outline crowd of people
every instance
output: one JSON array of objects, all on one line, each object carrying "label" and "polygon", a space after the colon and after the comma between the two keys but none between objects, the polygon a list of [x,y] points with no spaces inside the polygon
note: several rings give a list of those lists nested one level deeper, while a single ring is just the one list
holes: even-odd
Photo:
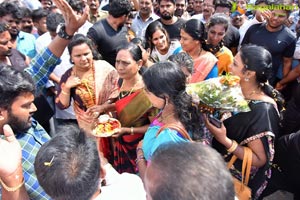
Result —
[{"label": "crowd of people", "polygon": [[[89,199],[93,200],[108,199],[152,200],[179,199],[237,199],[232,178],[242,179],[242,165],[246,147],[252,151],[251,171],[249,183],[252,199],[262,199],[280,189],[293,193],[295,199],[299,199],[300,177],[298,167],[300,163],[300,110],[299,106],[300,88],[298,81],[300,74],[300,24],[299,11],[300,1],[266,0],[113,0],[107,1],[89,0],[1,0],[0,6],[0,199],[7,200]],[[251,111],[219,113],[220,127],[212,123],[207,113],[200,109],[193,96],[185,91],[188,85],[229,74],[237,76],[242,94]],[[94,133],[101,116],[106,114],[118,120],[121,126],[109,137],[96,137]],[[234,155],[238,160],[229,170],[225,165]],[[255,7],[269,7],[265,9],[250,10]]]}]

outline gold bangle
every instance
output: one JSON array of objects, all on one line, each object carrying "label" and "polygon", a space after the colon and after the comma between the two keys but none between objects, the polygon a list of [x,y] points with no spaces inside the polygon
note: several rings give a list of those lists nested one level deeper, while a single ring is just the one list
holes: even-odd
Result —
[{"label": "gold bangle", "polygon": [[9,192],[14,192],[21,188],[23,186],[25,182],[24,178],[22,182],[22,183],[17,186],[13,187],[10,187],[5,184],[0,177],[0,182],[4,189]]},{"label": "gold bangle", "polygon": [[63,90],[61,90],[61,93],[65,95],[70,95],[70,93],[68,93]]},{"label": "gold bangle", "polygon": [[134,135],[133,127],[131,127],[130,131],[130,135]]},{"label": "gold bangle", "polygon": [[138,156],[135,161],[136,165],[137,164],[141,161],[143,160],[146,161],[144,156]]},{"label": "gold bangle", "polygon": [[230,148],[226,150],[230,153],[234,152],[237,148],[238,147],[238,143],[234,140],[232,140],[232,144]]}]

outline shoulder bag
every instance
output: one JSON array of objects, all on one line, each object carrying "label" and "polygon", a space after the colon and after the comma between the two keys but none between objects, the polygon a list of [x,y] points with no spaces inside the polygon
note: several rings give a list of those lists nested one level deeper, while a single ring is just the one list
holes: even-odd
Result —
[{"label": "shoulder bag", "polygon": [[175,130],[179,133],[180,133],[182,137],[190,141],[193,141],[189,134],[188,133],[185,129],[185,128],[179,125],[174,123],[169,123],[171,124],[166,124],[159,129],[156,135],[156,137],[165,129],[167,128]]},{"label": "shoulder bag", "polygon": [[[236,197],[240,200],[247,200],[251,199],[251,189],[247,186],[249,181],[250,175],[250,171],[252,163],[252,151],[251,149],[247,147],[243,147],[244,149],[244,154],[242,166],[242,179],[241,181],[234,177],[233,178],[233,179],[235,190]],[[231,159],[228,163],[227,165],[228,169],[230,169],[235,161],[237,160],[237,158],[234,154]]]}]

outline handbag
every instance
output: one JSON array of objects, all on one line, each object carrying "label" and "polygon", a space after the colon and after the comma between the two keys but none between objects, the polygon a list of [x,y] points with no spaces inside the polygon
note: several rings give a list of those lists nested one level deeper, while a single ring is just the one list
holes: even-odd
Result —
[{"label": "handbag", "polygon": [[[247,186],[249,181],[250,175],[250,171],[252,163],[252,151],[251,149],[247,147],[243,147],[244,149],[244,155],[242,165],[242,179],[241,181],[234,177],[233,176],[233,181],[235,190],[235,194],[238,199],[241,200],[247,200],[251,199],[251,189]],[[237,160],[237,158],[234,154],[231,159],[228,163],[227,165],[228,169],[230,169],[235,161]]]},{"label": "handbag", "polygon": [[166,124],[159,129],[156,135],[156,138],[162,131],[163,130],[167,128],[175,130],[179,133],[180,133],[182,137],[190,141],[193,141],[189,134],[188,133],[185,129],[185,128],[180,126],[180,125],[173,123],[169,123],[171,124]]}]

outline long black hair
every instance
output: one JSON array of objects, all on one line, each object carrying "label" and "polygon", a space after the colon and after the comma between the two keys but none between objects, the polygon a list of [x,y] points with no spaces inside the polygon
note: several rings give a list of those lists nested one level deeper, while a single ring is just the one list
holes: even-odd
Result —
[{"label": "long black hair", "polygon": [[[95,46],[92,40],[84,35],[82,34],[76,34],[72,39],[68,45],[68,51],[71,57],[71,55],[74,47],[83,44],[87,44],[88,46],[91,50],[93,55],[93,59],[96,60],[102,59],[101,58],[101,56],[95,48]],[[70,56],[70,62],[73,64],[71,60],[71,58]]]},{"label": "long black hair", "polygon": [[181,123],[183,124],[187,131],[193,134],[200,134],[200,120],[198,108],[193,105],[192,101],[192,97],[186,93],[186,78],[184,74],[179,66],[172,62],[160,62],[153,65],[144,72],[143,77],[145,88],[158,97],[165,99],[169,96],[169,100],[174,104],[176,114],[177,114]]},{"label": "long black hair", "polygon": [[146,49],[149,48],[151,49],[151,51],[155,48],[154,44],[152,42],[153,35],[156,31],[160,30],[165,34],[166,38],[168,44],[170,44],[170,40],[169,35],[165,28],[163,26],[159,21],[155,21],[151,23],[147,26],[147,28],[145,32],[146,48]]},{"label": "long black hair", "polygon": [[279,111],[282,111],[284,108],[284,103],[285,105],[284,99],[280,92],[275,89],[268,83],[268,79],[270,79],[272,75],[272,57],[270,52],[263,47],[262,46],[252,45],[245,45],[240,49],[240,53],[241,59],[244,65],[245,65],[245,69],[256,72],[256,81],[264,93],[274,99],[277,104]]},{"label": "long black hair", "polygon": [[204,24],[199,20],[195,19],[189,19],[181,28],[182,30],[188,34],[195,40],[196,40],[200,41],[201,46],[204,46],[205,42],[206,35],[205,28]]}]

